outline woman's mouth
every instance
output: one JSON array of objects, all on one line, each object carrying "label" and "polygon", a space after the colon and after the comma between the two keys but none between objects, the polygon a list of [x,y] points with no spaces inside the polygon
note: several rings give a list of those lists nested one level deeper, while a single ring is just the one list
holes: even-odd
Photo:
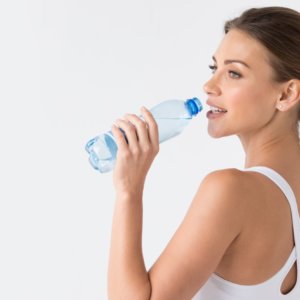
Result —
[{"label": "woman's mouth", "polygon": [[226,112],[227,114],[227,110],[217,107],[210,106],[210,110],[206,113],[207,118],[212,119],[217,118],[223,116]]}]

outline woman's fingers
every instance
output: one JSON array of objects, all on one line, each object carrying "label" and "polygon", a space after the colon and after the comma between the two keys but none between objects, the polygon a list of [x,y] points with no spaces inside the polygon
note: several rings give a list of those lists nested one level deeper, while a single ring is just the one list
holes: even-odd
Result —
[{"label": "woman's fingers", "polygon": [[112,132],[118,146],[119,150],[125,150],[127,147],[127,143],[125,138],[124,135],[120,129],[117,124],[115,125],[116,124],[112,125]]},{"label": "woman's fingers", "polygon": [[[113,133],[115,135],[120,147],[133,150],[131,152],[138,153],[141,149],[144,153],[149,151],[157,153],[159,150],[159,140],[158,127],[156,122],[151,112],[143,107],[141,110],[143,119],[133,114],[126,114],[123,119],[118,119],[114,122],[119,128],[117,133],[115,127]],[[120,129],[122,129],[124,132],[128,141],[127,145],[126,140]]]},{"label": "woman's fingers", "polygon": [[139,142],[139,144],[142,149],[149,148],[150,140],[149,138],[148,127],[147,123],[144,121],[139,117],[133,114],[126,114],[124,118],[134,125],[135,126]]},{"label": "woman's fingers", "polygon": [[[125,134],[128,141],[128,143],[127,147],[129,147],[134,151],[138,149],[139,147],[138,143],[138,139],[136,129],[134,125],[128,121],[120,119],[115,120],[115,124],[123,130]],[[123,139],[126,141],[125,137],[123,135]]]}]

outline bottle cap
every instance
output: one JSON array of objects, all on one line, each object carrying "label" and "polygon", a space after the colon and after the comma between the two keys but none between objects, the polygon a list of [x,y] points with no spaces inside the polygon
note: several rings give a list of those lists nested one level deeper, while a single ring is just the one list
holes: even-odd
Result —
[{"label": "bottle cap", "polygon": [[196,116],[203,108],[203,107],[200,101],[197,97],[193,97],[195,98],[187,99],[185,103],[186,103],[188,109],[192,116]]}]

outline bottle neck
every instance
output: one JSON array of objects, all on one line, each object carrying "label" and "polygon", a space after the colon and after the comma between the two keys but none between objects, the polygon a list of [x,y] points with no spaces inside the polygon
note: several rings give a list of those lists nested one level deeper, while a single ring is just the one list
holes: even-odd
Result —
[{"label": "bottle neck", "polygon": [[194,98],[188,99],[187,99],[185,103],[188,110],[192,117],[196,116],[203,108],[203,107],[199,99],[195,97]]}]

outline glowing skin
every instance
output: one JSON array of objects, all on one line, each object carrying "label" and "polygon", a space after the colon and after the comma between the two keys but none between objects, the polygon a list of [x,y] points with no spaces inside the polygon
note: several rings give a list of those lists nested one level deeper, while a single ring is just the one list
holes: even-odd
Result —
[{"label": "glowing skin", "polygon": [[[278,95],[278,89],[272,79],[273,72],[268,62],[267,52],[263,46],[253,39],[242,32],[233,30],[226,34],[214,56],[215,60],[212,65],[215,67],[212,78],[204,85],[204,89],[209,97],[209,101],[222,108],[225,108],[228,112],[219,118],[210,120],[208,126],[208,131],[211,136],[216,138],[229,135],[236,134],[240,135],[258,131],[272,119],[276,110],[276,103]],[[224,64],[225,60],[239,60],[245,62],[250,68],[241,63],[235,62]]]},{"label": "glowing skin", "polygon": [[[267,260],[260,254],[269,245],[275,245],[274,240],[281,242],[280,246],[276,241],[276,250],[282,249],[282,254],[292,250],[293,242],[290,225],[287,221],[290,217],[290,209],[283,195],[274,192],[275,187],[258,173],[241,171],[233,168],[212,172],[204,178],[182,223],[160,256],[148,271],[145,266],[142,248],[143,193],[146,176],[152,162],[159,150],[158,133],[157,125],[150,111],[142,111],[146,124],[136,115],[128,114],[122,119],[116,120],[116,125],[124,130],[130,142],[126,143],[124,136],[115,126],[112,131],[116,138],[119,150],[113,178],[116,191],[116,197],[112,231],[108,278],[108,299],[190,299],[204,284],[213,271],[232,281],[247,285],[262,282],[267,278],[266,273],[254,274],[251,268],[244,278],[245,264],[249,266],[249,259],[264,271],[259,262]],[[208,131],[213,138],[237,134],[245,150],[245,168],[258,165],[272,167],[289,182],[296,195],[300,208],[300,189],[299,185],[300,163],[299,139],[295,128],[300,97],[300,80],[293,79],[283,83],[276,83],[272,80],[273,72],[268,61],[268,51],[256,41],[239,31],[232,30],[224,38],[214,56],[216,69],[211,79],[204,87],[208,97],[208,104],[223,108],[228,111],[208,120]],[[296,270],[294,269],[285,286],[285,291],[295,282]],[[249,243],[254,244],[250,255],[246,254],[249,250]],[[276,260],[273,255],[269,259],[269,265]],[[248,66],[231,60],[242,60]],[[256,228],[263,229],[259,236]],[[263,226],[253,227],[256,223]],[[273,192],[265,199],[268,192]],[[278,239],[280,231],[282,238]]]}]

